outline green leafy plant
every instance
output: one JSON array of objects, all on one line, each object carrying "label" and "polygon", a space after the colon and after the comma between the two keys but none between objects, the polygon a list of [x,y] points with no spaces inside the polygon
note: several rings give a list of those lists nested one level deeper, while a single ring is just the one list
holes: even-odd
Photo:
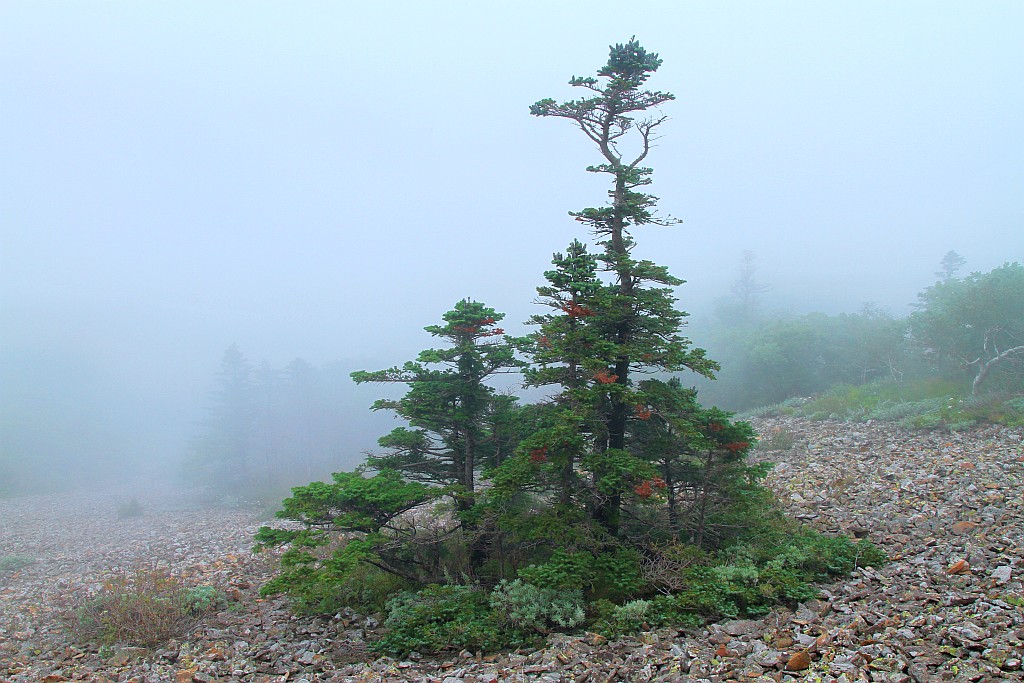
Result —
[{"label": "green leafy plant", "polygon": [[183,596],[184,603],[190,612],[197,614],[204,614],[224,607],[227,603],[227,596],[220,590],[213,586],[207,585],[199,585],[186,590]]},{"label": "green leafy plant", "polygon": [[653,628],[663,620],[663,615],[658,614],[654,608],[655,603],[649,600],[637,599],[617,605],[608,601],[599,602],[595,605],[599,616],[594,625],[596,631],[609,635],[616,635],[633,633]]},{"label": "green leafy plant", "polygon": [[548,631],[552,626],[565,630],[574,629],[586,619],[582,590],[558,590],[551,588],[542,588],[516,579],[512,581],[503,580],[493,590],[490,596],[490,604],[502,622],[520,630],[532,630],[543,633]]},{"label": "green leafy plant", "polygon": [[385,633],[373,646],[376,651],[402,656],[411,652],[436,653],[455,650],[489,651],[535,644],[537,635],[501,622],[490,606],[487,592],[476,586],[458,585],[432,585],[415,592],[402,593],[387,604],[388,615],[384,623]]},{"label": "green leafy plant", "polygon": [[592,586],[597,576],[593,565],[594,555],[585,551],[569,552],[560,548],[555,550],[546,562],[539,564],[534,564],[521,568],[519,572],[520,577],[531,584],[545,588],[573,590],[583,590]]}]

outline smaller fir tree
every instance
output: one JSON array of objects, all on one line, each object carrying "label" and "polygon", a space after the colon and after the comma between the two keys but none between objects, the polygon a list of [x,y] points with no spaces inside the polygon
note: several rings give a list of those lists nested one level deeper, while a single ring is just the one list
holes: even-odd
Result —
[{"label": "smaller fir tree", "polygon": [[453,499],[459,512],[470,510],[475,500],[478,473],[485,464],[493,463],[506,447],[490,420],[510,408],[507,401],[500,401],[486,381],[497,374],[515,371],[523,364],[515,358],[515,347],[497,324],[504,316],[481,303],[465,299],[443,315],[443,324],[425,327],[428,333],[448,343],[446,348],[422,350],[416,361],[409,361],[402,366],[374,372],[360,371],[351,374],[356,383],[404,383],[410,390],[399,400],[382,399],[373,403],[373,410],[391,410],[409,422],[409,427],[399,427],[378,441],[389,453],[369,457],[368,462],[372,467],[397,471],[409,479],[443,487]]}]

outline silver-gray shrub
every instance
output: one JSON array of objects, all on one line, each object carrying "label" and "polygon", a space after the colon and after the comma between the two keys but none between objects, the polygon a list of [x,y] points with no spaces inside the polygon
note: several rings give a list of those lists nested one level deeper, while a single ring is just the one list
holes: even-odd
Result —
[{"label": "silver-gray shrub", "polygon": [[561,629],[572,629],[584,622],[585,617],[584,600],[580,590],[560,590],[549,588],[542,588],[515,578],[513,581],[503,580],[494,588],[490,596],[490,605],[504,622],[515,627],[532,629],[541,632],[546,632],[552,624]]}]

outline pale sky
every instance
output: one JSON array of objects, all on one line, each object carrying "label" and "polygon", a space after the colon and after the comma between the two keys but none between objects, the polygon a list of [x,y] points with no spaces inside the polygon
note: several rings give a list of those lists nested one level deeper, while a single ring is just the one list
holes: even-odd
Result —
[{"label": "pale sky", "polygon": [[171,454],[203,403],[223,349],[236,341],[248,357],[280,366],[299,356],[316,365],[337,360],[372,369],[404,361],[431,343],[422,329],[465,296],[507,312],[506,329],[519,334],[552,253],[583,233],[566,212],[605,202],[605,180],[582,170],[599,159],[586,138],[565,121],[531,118],[527,107],[539,98],[575,98],[569,76],[593,74],[606,61],[608,45],[635,37],[665,60],[650,86],[675,93],[659,145],[649,157],[662,212],[684,219],[680,227],[640,229],[637,252],[689,281],[680,291],[680,307],[696,311],[690,333],[699,340],[700,313],[727,292],[744,248],[757,252],[761,279],[774,286],[766,305],[795,311],[851,312],[871,300],[902,316],[951,248],[981,272],[1024,256],[1024,2],[600,2],[56,2],[5,0],[0,5],[0,361],[3,409],[33,401],[58,413],[77,403],[104,411],[113,431],[121,419],[161,433],[163,453]]}]

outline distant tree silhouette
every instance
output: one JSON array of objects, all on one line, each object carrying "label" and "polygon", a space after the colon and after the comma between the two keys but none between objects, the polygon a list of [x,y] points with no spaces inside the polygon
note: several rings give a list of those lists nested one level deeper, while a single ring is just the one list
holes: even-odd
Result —
[{"label": "distant tree silhouette", "polygon": [[966,262],[964,258],[955,251],[951,250],[945,254],[940,263],[940,270],[935,273],[940,282],[946,282],[953,279]]},{"label": "distant tree silhouette", "polygon": [[209,412],[190,448],[190,454],[185,463],[187,478],[229,494],[240,495],[250,490],[252,482],[252,458],[254,446],[254,420],[256,416],[256,402],[253,379],[253,368],[236,344],[232,344],[223,354],[217,378],[217,389],[212,393]]}]

